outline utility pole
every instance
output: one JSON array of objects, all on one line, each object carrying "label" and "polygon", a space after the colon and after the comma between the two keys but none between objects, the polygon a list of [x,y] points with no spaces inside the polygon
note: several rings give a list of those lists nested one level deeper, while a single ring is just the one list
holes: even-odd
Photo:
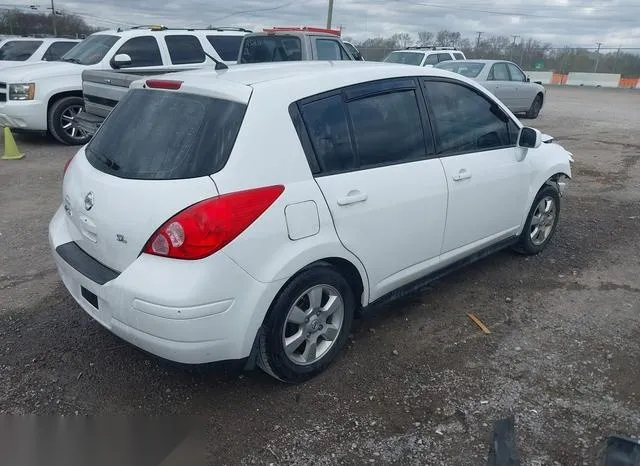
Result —
[{"label": "utility pole", "polygon": [[510,56],[509,61],[512,61],[514,48],[515,48],[517,38],[521,37],[520,36],[514,35],[510,36],[513,37],[513,43],[510,52]]},{"label": "utility pole", "polygon": [[331,29],[332,19],[333,12],[333,8],[334,0],[329,0],[328,12],[327,17],[327,29]]},{"label": "utility pole", "polygon": [[598,42],[597,45],[596,57],[596,61],[595,65],[594,72],[597,73],[599,63],[600,55],[600,50],[602,43]]},{"label": "utility pole", "polygon": [[483,31],[478,31],[477,34],[476,51],[479,49],[481,36],[483,33]]},{"label": "utility pole", "polygon": [[618,64],[619,57],[621,49],[621,47],[620,46],[617,50],[616,55],[614,66],[613,73],[616,73],[617,68]]},{"label": "utility pole", "polygon": [[54,0],[51,0],[52,21],[53,27],[53,31],[54,37],[57,37],[57,31],[56,16],[56,12],[54,4]]}]

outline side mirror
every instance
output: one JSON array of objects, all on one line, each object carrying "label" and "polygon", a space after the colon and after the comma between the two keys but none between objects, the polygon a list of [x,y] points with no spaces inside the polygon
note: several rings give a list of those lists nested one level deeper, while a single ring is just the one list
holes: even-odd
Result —
[{"label": "side mirror", "polygon": [[116,54],[111,61],[111,65],[114,69],[118,69],[132,64],[132,59],[130,55],[126,54]]},{"label": "side mirror", "polygon": [[528,75],[526,78],[526,82],[531,82],[531,79]]},{"label": "side mirror", "polygon": [[542,143],[542,135],[540,131],[536,129],[528,127],[523,127],[520,131],[518,139],[518,147],[527,149],[532,148],[534,149],[539,147]]}]

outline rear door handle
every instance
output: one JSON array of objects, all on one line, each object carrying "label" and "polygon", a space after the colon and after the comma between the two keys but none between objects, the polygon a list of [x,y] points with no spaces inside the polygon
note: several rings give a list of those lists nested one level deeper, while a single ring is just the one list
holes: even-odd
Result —
[{"label": "rear door handle", "polygon": [[338,199],[337,202],[339,206],[343,206],[350,205],[362,202],[364,202],[368,199],[368,195],[359,191],[356,190],[348,192],[347,196]]},{"label": "rear door handle", "polygon": [[463,168],[462,170],[460,170],[458,174],[453,176],[453,180],[456,181],[460,181],[470,179],[472,178],[472,174]]}]

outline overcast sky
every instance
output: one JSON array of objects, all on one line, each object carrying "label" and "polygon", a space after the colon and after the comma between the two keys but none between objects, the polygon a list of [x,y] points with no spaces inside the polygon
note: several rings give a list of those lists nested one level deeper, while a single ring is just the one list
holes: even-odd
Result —
[{"label": "overcast sky", "polygon": [[[609,47],[640,47],[640,0],[496,0],[492,6],[488,1],[472,0],[334,0],[333,26],[343,26],[345,35],[359,40],[375,36],[389,36],[397,32],[407,32],[415,35],[420,31],[454,30],[474,39],[478,30],[487,34],[516,35],[550,42],[557,46],[589,46],[599,42]],[[89,23],[99,26],[110,26],[160,23],[169,26],[187,26],[202,27],[212,24],[223,26],[241,26],[254,30],[277,25],[310,25],[325,26],[328,0],[88,0],[56,1],[56,7],[71,13],[81,14]],[[39,0],[44,6],[45,0]]]}]

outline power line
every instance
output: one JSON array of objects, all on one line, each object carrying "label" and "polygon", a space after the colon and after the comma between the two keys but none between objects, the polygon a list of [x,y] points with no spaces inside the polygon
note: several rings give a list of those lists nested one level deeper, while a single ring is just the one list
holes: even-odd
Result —
[{"label": "power line", "polygon": [[286,7],[294,3],[294,1],[279,5],[275,7],[256,9],[247,10],[234,12],[228,15],[213,19],[214,22],[220,21],[236,15],[249,14],[258,12],[279,10]]},{"label": "power line", "polygon": [[[600,16],[598,17],[577,17],[566,16],[560,17],[557,15],[546,15],[513,11],[506,11],[488,10],[479,8],[457,7],[449,5],[436,4],[432,3],[409,2],[403,1],[403,3],[432,8],[454,11],[482,13],[502,16],[539,18],[550,19],[556,19],[564,21],[570,20],[573,21],[596,21],[601,22],[605,21],[616,22],[622,22],[637,23],[637,19],[608,18]],[[397,2],[401,0],[393,0]]]}]

